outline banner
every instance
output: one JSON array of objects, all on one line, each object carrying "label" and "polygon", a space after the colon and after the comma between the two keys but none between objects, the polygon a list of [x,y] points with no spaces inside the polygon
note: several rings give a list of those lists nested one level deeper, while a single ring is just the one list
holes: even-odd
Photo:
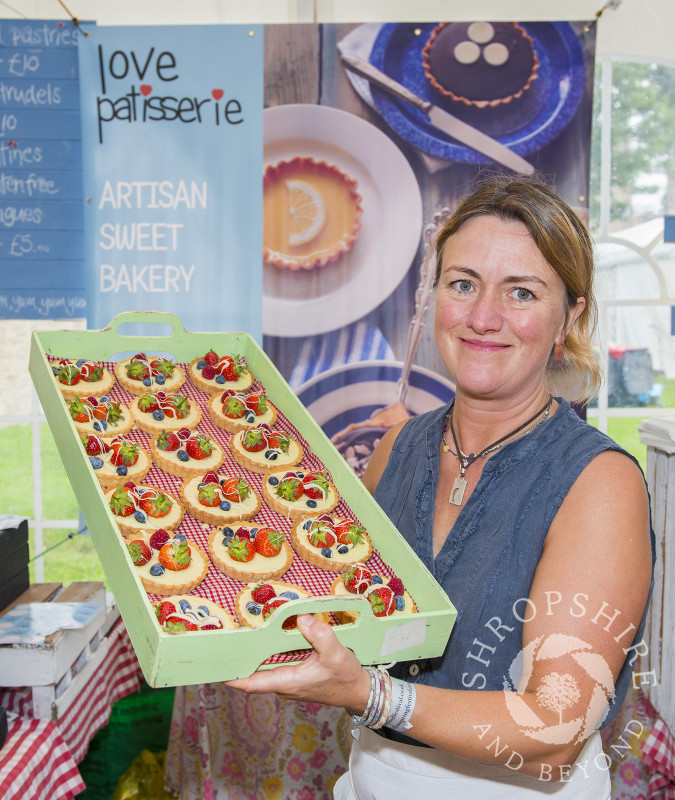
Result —
[{"label": "banner", "polygon": [[85,316],[83,230],[81,142],[77,53],[78,29],[71,21],[0,20],[0,319],[54,319]]},{"label": "banner", "polygon": [[[102,328],[118,313],[129,310],[159,310],[177,313],[188,330],[243,330],[261,339],[261,247],[262,215],[260,183],[251,176],[260,175],[262,144],[262,29],[255,26],[118,27],[86,28],[79,49],[85,185],[85,249],[87,265],[87,319],[89,328]],[[141,329],[125,333],[147,333]]]}]

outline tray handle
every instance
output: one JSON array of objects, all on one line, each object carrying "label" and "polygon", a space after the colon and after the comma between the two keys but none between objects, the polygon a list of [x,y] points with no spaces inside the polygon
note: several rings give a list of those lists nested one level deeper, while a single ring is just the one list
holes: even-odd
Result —
[{"label": "tray handle", "polygon": [[134,323],[146,323],[171,325],[173,329],[167,336],[172,336],[176,334],[185,334],[186,331],[180,318],[175,314],[171,312],[157,311],[125,311],[115,316],[104,330],[109,330],[120,336],[128,336],[133,339],[133,334],[127,334],[119,333],[118,329],[121,324]]}]

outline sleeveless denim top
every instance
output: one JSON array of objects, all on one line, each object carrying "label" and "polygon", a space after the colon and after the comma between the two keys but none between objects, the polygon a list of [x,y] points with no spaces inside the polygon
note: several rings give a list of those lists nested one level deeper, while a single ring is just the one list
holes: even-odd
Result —
[{"label": "sleeveless denim top", "polygon": [[[373,496],[453,602],[458,614],[446,651],[441,657],[397,665],[390,670],[391,675],[422,684],[451,689],[500,690],[518,685],[510,670],[522,647],[522,623],[535,613],[597,617],[597,624],[609,629],[606,635],[616,637],[630,626],[618,615],[610,623],[614,608],[592,606],[585,596],[562,597],[552,583],[549,608],[536,609],[527,598],[549,527],[574,481],[594,457],[605,450],[624,451],[608,437],[579,418],[566,400],[556,398],[560,406],[551,418],[525,436],[501,448],[486,461],[477,486],[467,500],[436,558],[432,546],[434,501],[439,472],[439,450],[443,422],[449,406],[414,417],[401,429]],[[607,726],[618,712],[628,689],[636,653],[630,650],[619,676],[610,709],[602,724]],[[636,634],[619,639],[626,649],[642,641],[646,610]],[[383,728],[383,735],[413,744],[421,743]],[[652,530],[652,564],[655,550]]]}]

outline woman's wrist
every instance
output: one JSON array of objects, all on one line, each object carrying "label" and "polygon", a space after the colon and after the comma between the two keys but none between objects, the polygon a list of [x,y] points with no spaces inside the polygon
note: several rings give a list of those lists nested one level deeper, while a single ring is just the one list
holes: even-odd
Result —
[{"label": "woman's wrist", "polygon": [[370,674],[363,666],[360,671],[360,675],[356,682],[354,687],[355,691],[346,709],[351,716],[359,716],[363,713],[367,706],[371,687],[371,678]]}]

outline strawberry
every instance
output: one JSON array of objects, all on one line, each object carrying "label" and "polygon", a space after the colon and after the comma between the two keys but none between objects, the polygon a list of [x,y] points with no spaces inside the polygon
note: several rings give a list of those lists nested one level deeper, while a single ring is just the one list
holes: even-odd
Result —
[{"label": "strawberry", "polygon": [[258,428],[250,428],[241,433],[241,444],[243,448],[249,452],[258,452],[266,448],[266,437],[263,431]]},{"label": "strawberry", "polygon": [[200,629],[203,630],[213,630],[222,629],[224,626],[221,620],[214,618],[214,622],[210,622],[202,625]]},{"label": "strawberry", "polygon": [[329,487],[329,480],[326,472],[314,471],[306,474],[303,480],[304,490],[308,497],[316,500],[326,498]]},{"label": "strawberry", "polygon": [[163,410],[166,416],[171,418],[183,419],[190,414],[191,407],[189,399],[186,396],[174,395],[168,399],[167,403],[163,406]]},{"label": "strawberry", "polygon": [[115,439],[109,448],[112,452],[111,463],[116,466],[131,466],[137,462],[140,454],[139,446],[135,443],[125,439]]},{"label": "strawberry", "polygon": [[144,361],[140,360],[135,356],[125,365],[127,373],[127,377],[134,380],[142,381],[146,378],[150,377],[151,372],[148,364]]},{"label": "strawberry", "polygon": [[106,420],[111,425],[116,426],[117,423],[123,415],[120,403],[113,401],[106,401],[97,405],[94,410],[94,416],[98,419]]},{"label": "strawberry", "polygon": [[218,476],[214,471],[211,471],[206,473],[202,479],[201,483],[214,483],[219,484],[220,480]]},{"label": "strawberry", "polygon": [[214,366],[218,363],[219,357],[215,351],[212,349],[206,353],[203,360],[209,365]]},{"label": "strawberry", "polygon": [[159,551],[159,561],[168,569],[174,571],[179,571],[185,569],[190,565],[191,559],[191,550],[187,542],[180,539],[172,539],[161,547]]},{"label": "strawberry", "polygon": [[227,371],[231,369],[233,362],[231,356],[227,355],[221,357],[215,365],[213,365],[216,373],[220,374],[225,375]]},{"label": "strawberry", "polygon": [[222,501],[219,483],[208,483],[201,486],[198,491],[198,499],[201,504],[208,507],[217,507]]},{"label": "strawberry", "polygon": [[154,394],[142,394],[137,401],[138,407],[142,411],[150,414],[159,409],[159,403]]},{"label": "strawberry", "polygon": [[145,497],[141,499],[139,504],[141,509],[150,517],[158,518],[167,515],[171,509],[173,504],[169,497],[165,493],[158,492],[156,496],[148,498]]},{"label": "strawberry", "polygon": [[167,378],[171,376],[175,368],[175,364],[169,360],[164,358],[156,358],[151,360],[150,365],[153,374],[155,375],[160,374]]},{"label": "strawberry", "polygon": [[194,437],[189,439],[185,445],[185,449],[190,457],[197,460],[201,460],[209,456],[214,449],[212,444],[210,438],[203,434],[196,434]]},{"label": "strawberry", "polygon": [[161,528],[157,530],[150,536],[149,543],[152,548],[156,550],[160,550],[162,546],[168,542],[171,538],[168,532],[165,529]]},{"label": "strawberry", "polygon": [[237,381],[245,370],[245,362],[242,356],[235,355],[233,357],[224,357],[229,359],[229,363],[221,367],[219,362],[220,373],[225,377],[227,381]]},{"label": "strawberry", "polygon": [[216,372],[215,368],[208,364],[202,369],[202,377],[206,380],[212,380],[215,378]]},{"label": "strawberry", "polygon": [[156,603],[154,607],[160,625],[166,624],[166,620],[172,615],[176,613],[176,608],[175,604],[167,600],[163,600]]},{"label": "strawberry", "polygon": [[109,445],[104,442],[101,438],[94,434],[88,434],[81,437],[86,453],[91,456],[100,455],[108,452],[110,449]]},{"label": "strawberry", "polygon": [[226,416],[232,419],[238,419],[244,416],[246,412],[246,406],[242,400],[235,395],[227,397],[223,402],[222,412]]},{"label": "strawberry", "polygon": [[349,545],[354,545],[363,543],[366,530],[353,520],[347,519],[342,519],[339,524],[335,526],[335,532],[338,542]]},{"label": "strawberry", "polygon": [[342,574],[342,582],[349,592],[357,594],[363,594],[372,584],[372,573],[368,568],[360,564],[357,564],[349,568],[346,572]]},{"label": "strawberry", "polygon": [[251,594],[252,600],[257,603],[263,605],[271,599],[276,597],[276,591],[269,583],[263,583],[258,585],[252,590]]},{"label": "strawberry", "polygon": [[228,553],[233,560],[240,562],[248,562],[252,560],[256,553],[255,543],[248,538],[235,535],[228,545],[227,548]]},{"label": "strawberry", "polygon": [[69,412],[72,419],[76,422],[85,423],[91,419],[92,408],[88,401],[76,398],[67,402]]},{"label": "strawberry", "polygon": [[222,490],[224,498],[231,502],[243,502],[249,496],[251,489],[247,481],[242,477],[237,478],[236,477],[225,478],[222,484]]},{"label": "strawberry", "polygon": [[293,476],[286,476],[280,480],[275,491],[276,496],[289,502],[293,502],[302,496],[304,489],[302,480]]},{"label": "strawberry", "polygon": [[309,529],[309,540],[313,546],[320,548],[326,547],[330,547],[336,542],[336,538],[333,532],[333,527],[330,523],[319,521],[313,521]]},{"label": "strawberry", "polygon": [[280,551],[284,537],[283,533],[269,527],[260,527],[254,537],[255,550],[265,557],[272,557],[277,555]]},{"label": "strawberry", "polygon": [[125,485],[116,488],[110,499],[109,504],[113,514],[123,517],[127,517],[133,514],[136,510],[128,489]]},{"label": "strawberry", "polygon": [[96,362],[92,361],[85,361],[80,367],[80,378],[86,382],[94,382],[101,379],[103,372],[103,367]]},{"label": "strawberry", "polygon": [[382,617],[392,615],[396,608],[396,604],[394,592],[388,586],[382,585],[378,585],[367,595],[374,615],[378,617]]},{"label": "strawberry", "polygon": [[156,442],[156,446],[160,449],[166,451],[173,451],[178,450],[181,445],[181,441],[178,436],[174,433],[163,430],[158,436]]},{"label": "strawberry", "polygon": [[[280,597],[273,598],[263,605],[262,614],[263,620],[267,620],[277,608],[289,601],[288,598]],[[292,615],[285,620],[282,624],[282,629],[289,630],[297,627],[297,615]]]},{"label": "strawberry", "polygon": [[403,583],[399,577],[394,577],[389,581],[388,586],[393,592],[395,596],[403,596],[405,591]]},{"label": "strawberry", "polygon": [[152,551],[149,545],[141,540],[134,540],[126,544],[131,558],[135,566],[141,566],[149,561],[152,555]]},{"label": "strawberry", "polygon": [[177,633],[198,630],[198,625],[194,622],[184,617],[175,614],[167,618],[165,625],[167,632],[172,633]]},{"label": "strawberry", "polygon": [[284,453],[288,453],[289,448],[292,440],[286,433],[279,431],[270,434],[268,437],[268,447],[272,449],[276,449],[280,450]]},{"label": "strawberry", "polygon": [[263,392],[252,392],[247,395],[245,401],[246,406],[258,416],[263,415],[267,410],[267,400]]},{"label": "strawberry", "polygon": [[80,380],[80,372],[76,365],[71,363],[66,362],[61,364],[57,367],[57,377],[60,383],[70,386],[77,384]]}]

